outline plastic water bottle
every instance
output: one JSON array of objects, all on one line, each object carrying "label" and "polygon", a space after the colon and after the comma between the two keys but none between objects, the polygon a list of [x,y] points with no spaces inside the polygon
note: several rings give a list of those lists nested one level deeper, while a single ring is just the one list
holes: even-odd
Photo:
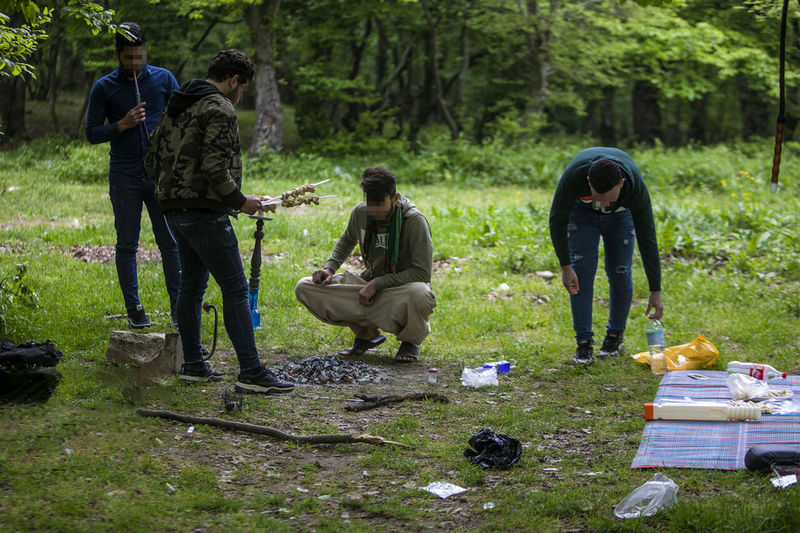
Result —
[{"label": "plastic water bottle", "polygon": [[664,334],[665,328],[659,320],[649,319],[645,329],[646,329],[647,341],[651,355],[655,353],[663,353],[665,346],[665,339]]},{"label": "plastic water bottle", "polygon": [[727,371],[730,373],[740,373],[747,374],[753,377],[753,378],[766,381],[767,380],[775,378],[786,378],[787,374],[783,372],[780,372],[770,365],[733,361],[728,364]]},{"label": "plastic water bottle", "polygon": [[647,340],[650,354],[651,368],[652,373],[657,374],[665,374],[667,370],[666,361],[664,354],[665,343],[664,336],[664,327],[659,320],[650,319],[646,325]]}]

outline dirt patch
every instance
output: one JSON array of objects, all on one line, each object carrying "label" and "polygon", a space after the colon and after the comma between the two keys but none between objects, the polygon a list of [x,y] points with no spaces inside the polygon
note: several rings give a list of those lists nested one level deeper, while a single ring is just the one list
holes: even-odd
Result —
[{"label": "dirt patch", "polygon": [[24,247],[22,243],[15,244],[0,244],[0,254],[15,254],[24,252]]},{"label": "dirt patch", "polygon": [[532,304],[544,304],[549,302],[549,298],[547,295],[543,295],[532,292],[519,292],[519,293],[491,291],[485,295],[488,301],[507,300],[511,300],[517,298],[521,298],[530,299]]},{"label": "dirt patch", "polygon": [[[113,263],[115,259],[115,247],[99,245],[92,246],[86,245],[76,245],[69,249],[70,255],[74,258],[89,263]],[[161,262],[161,257],[159,249],[152,249],[139,248],[136,257],[138,262]]]}]

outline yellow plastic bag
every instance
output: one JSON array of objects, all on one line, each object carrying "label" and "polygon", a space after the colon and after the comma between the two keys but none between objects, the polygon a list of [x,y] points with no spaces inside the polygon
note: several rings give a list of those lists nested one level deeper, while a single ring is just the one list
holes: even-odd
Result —
[{"label": "yellow plastic bag", "polygon": [[[699,334],[694,340],[686,344],[666,348],[664,353],[668,371],[679,370],[691,370],[707,368],[713,365],[718,357],[719,353],[717,348],[709,341]],[[650,365],[650,352],[642,352],[631,356],[637,362]]]}]

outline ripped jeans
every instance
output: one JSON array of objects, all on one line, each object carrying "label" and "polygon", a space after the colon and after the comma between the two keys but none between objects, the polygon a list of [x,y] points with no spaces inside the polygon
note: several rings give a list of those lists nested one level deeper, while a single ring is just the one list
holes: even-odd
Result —
[{"label": "ripped jeans", "polygon": [[609,283],[609,314],[607,330],[617,333],[624,332],[633,296],[632,259],[636,240],[632,216],[628,209],[604,214],[577,203],[571,213],[568,226],[568,239],[571,264],[578,278],[579,288],[578,294],[570,296],[573,325],[577,342],[593,341],[592,321],[593,287],[597,269],[599,238],[603,239],[605,258],[605,268]]}]

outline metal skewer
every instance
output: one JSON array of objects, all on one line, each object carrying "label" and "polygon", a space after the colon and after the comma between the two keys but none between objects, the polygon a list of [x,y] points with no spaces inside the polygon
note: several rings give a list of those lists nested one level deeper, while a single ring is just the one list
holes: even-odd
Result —
[{"label": "metal skewer", "polygon": [[[277,198],[272,198],[261,203],[261,206],[264,207],[274,205],[281,205],[284,200],[280,197],[275,197]],[[334,194],[335,195],[328,195],[318,196],[319,199],[330,198],[339,196]]]},{"label": "metal skewer", "polygon": [[[135,91],[136,105],[141,104],[141,99],[140,92],[138,84],[138,78],[136,70],[134,68],[133,72],[135,87]],[[145,122],[141,122],[144,129],[146,137],[149,139],[149,133]]]}]

